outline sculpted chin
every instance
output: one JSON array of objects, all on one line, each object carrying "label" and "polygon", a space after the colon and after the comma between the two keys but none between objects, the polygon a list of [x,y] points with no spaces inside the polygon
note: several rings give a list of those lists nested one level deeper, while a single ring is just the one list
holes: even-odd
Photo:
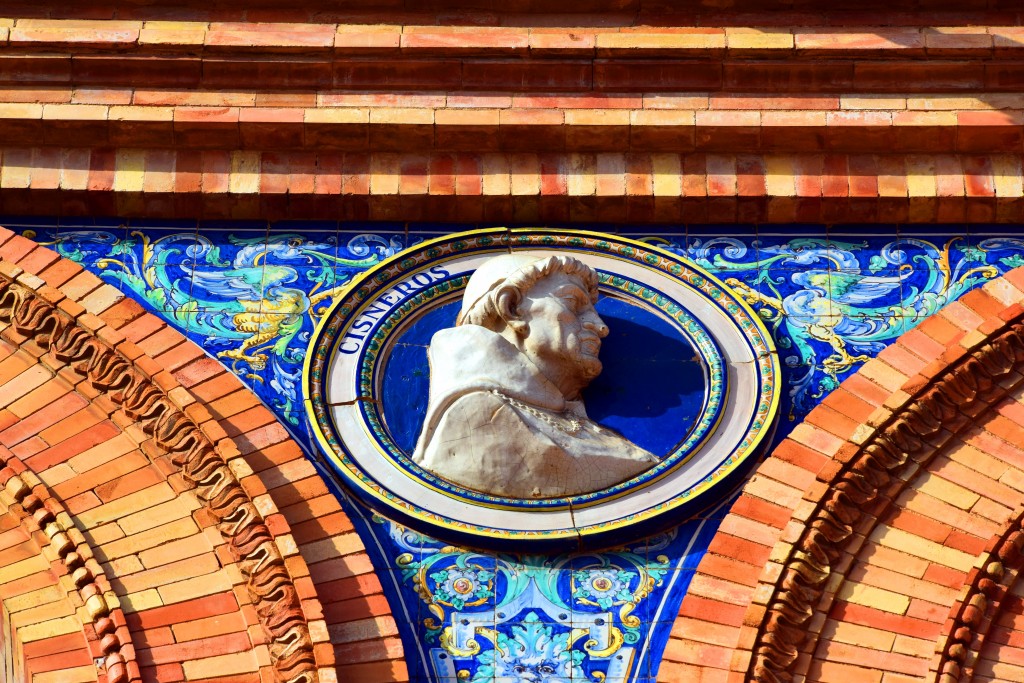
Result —
[{"label": "sculpted chin", "polygon": [[530,498],[571,496],[603,489],[641,473],[660,461],[655,456],[588,418],[579,392],[601,373],[600,346],[609,330],[594,308],[597,298],[597,273],[571,256],[538,257],[509,253],[486,261],[473,275],[467,285],[456,327],[436,332],[428,350],[431,373],[427,414],[413,457],[419,465],[454,483],[495,496]]}]

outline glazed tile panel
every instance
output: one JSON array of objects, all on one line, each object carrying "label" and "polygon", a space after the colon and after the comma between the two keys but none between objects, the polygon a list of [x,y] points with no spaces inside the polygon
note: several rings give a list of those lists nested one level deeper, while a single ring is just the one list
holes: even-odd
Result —
[{"label": "glazed tile panel", "polygon": [[[553,556],[473,552],[452,547],[369,513],[340,493],[372,554],[401,629],[412,681],[494,681],[653,681],[672,624],[691,576],[730,501],[664,533],[601,552]],[[316,324],[351,277],[405,248],[433,236],[480,226],[322,223],[160,223],[107,220],[67,222],[9,217],[0,223],[33,238],[86,267],[172,323],[238,375],[278,415],[315,460],[302,412],[302,360]],[[775,226],[761,231],[745,226],[681,227],[652,234],[638,228],[595,228],[624,233],[685,256],[732,285],[767,323],[781,355],[784,383],[778,440],[843,379],[909,328],[976,286],[1024,263],[1024,241],[1011,229],[982,226],[870,227]]]}]

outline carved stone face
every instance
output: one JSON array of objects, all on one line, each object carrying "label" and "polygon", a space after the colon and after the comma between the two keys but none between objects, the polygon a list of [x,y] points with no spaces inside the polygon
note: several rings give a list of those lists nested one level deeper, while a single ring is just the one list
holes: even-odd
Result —
[{"label": "carved stone face", "polygon": [[559,377],[549,377],[556,385],[579,384],[581,388],[601,373],[602,366],[599,356],[601,341],[608,333],[608,328],[595,309],[585,285],[579,278],[556,272],[538,281],[525,294],[519,304],[517,312],[527,328],[521,344],[525,354],[548,374],[555,371],[563,374]]}]

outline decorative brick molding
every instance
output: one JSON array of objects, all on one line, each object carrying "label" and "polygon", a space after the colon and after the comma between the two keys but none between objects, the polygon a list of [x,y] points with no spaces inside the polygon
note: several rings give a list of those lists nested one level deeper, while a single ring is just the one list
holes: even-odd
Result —
[{"label": "decorative brick molding", "polygon": [[[845,664],[891,669],[909,677],[922,666],[884,652],[879,665],[865,659],[873,645],[854,655],[843,649],[858,636],[825,634],[822,627],[856,629],[863,623],[882,639],[887,630],[903,633],[912,626],[916,638],[938,638],[932,676],[960,675],[962,665],[969,668],[983,643],[984,630],[962,628],[979,625],[987,605],[1002,589],[995,584],[1003,575],[993,563],[1018,551],[1019,519],[1005,523],[974,562],[976,569],[968,576],[958,569],[984,545],[982,534],[1010,501],[1024,502],[1024,493],[1002,482],[1020,474],[1019,462],[997,450],[1018,452],[1017,446],[1000,441],[1024,433],[1020,411],[1014,411],[1024,382],[1020,371],[1024,358],[1024,269],[1018,269],[961,299],[904,336],[848,380],[809,416],[759,469],[724,522],[696,574],[666,652],[659,680],[698,675],[703,668],[730,671],[737,680],[788,681],[807,676],[840,675]],[[1007,475],[980,473],[972,497],[993,502],[976,512],[979,522],[959,530],[949,525],[956,519],[972,517],[955,508],[933,513],[946,521],[932,521],[925,512],[904,509],[907,493],[919,494],[936,475],[936,458],[956,443],[974,449],[977,429],[987,436],[992,462],[1003,464]],[[928,583],[900,585],[895,573],[888,588],[851,579],[850,571],[870,572],[886,533],[906,539],[892,549],[937,558]],[[928,585],[947,586],[965,586],[944,627],[900,614],[898,599],[911,600]],[[840,593],[864,614],[854,614],[850,606],[832,604]],[[874,600],[894,614],[859,607]],[[955,471],[961,466],[944,459],[942,468]],[[944,554],[952,553],[951,567],[941,566]],[[764,562],[758,582],[749,581]],[[992,437],[986,429],[997,429],[1001,438]]]},{"label": "decorative brick molding", "polygon": [[0,451],[0,484],[4,487],[0,497],[0,504],[6,514],[14,516],[29,535],[40,533],[50,550],[61,562],[64,574],[70,577],[73,588],[79,596],[93,631],[84,634],[86,642],[92,637],[100,639],[98,644],[100,667],[108,683],[124,683],[140,681],[141,676],[130,631],[127,627],[124,614],[105,574],[88,542],[61,503],[17,457],[5,448]]},{"label": "decorative brick molding", "polygon": [[978,660],[992,626],[1006,606],[1006,600],[1019,579],[1020,570],[1024,564],[1024,508],[1019,508],[1000,534],[993,537],[971,571],[961,596],[953,606],[936,647],[937,656],[931,671],[936,674],[935,683],[955,683],[972,680],[974,665]]},{"label": "decorative brick molding", "polygon": [[625,221],[630,223],[741,222],[1005,222],[1024,221],[1024,191],[1021,155],[890,154],[578,153],[442,153],[428,154],[190,150],[10,148],[0,150],[0,212],[19,215],[35,214],[41,206],[60,207],[64,215],[98,215],[276,219],[482,221],[505,222]]},{"label": "decorative brick molding", "polygon": [[[34,470],[63,503],[108,563],[107,574],[124,607],[128,627],[143,638],[139,658],[142,675],[172,681],[211,675],[188,660],[222,657],[227,671],[241,673],[247,665],[284,680],[408,681],[396,625],[369,557],[339,502],[282,426],[248,389],[216,360],[116,290],[55,253],[0,228],[0,350],[14,356],[0,359],[0,385],[14,397],[0,397],[0,442],[20,453],[31,477]],[[190,552],[174,549],[185,542],[207,547],[213,538],[202,529],[217,527],[213,551],[189,561]],[[134,547],[147,535],[166,543],[167,553],[142,545],[130,558],[110,545]],[[222,566],[208,588],[196,584],[190,568],[200,566],[205,573]],[[157,481],[161,489],[157,503],[134,500]],[[217,625],[204,642],[200,626],[206,619],[223,619],[232,626]],[[130,535],[163,523],[174,536],[153,536],[156,530]],[[99,420],[79,437],[66,438],[75,430]],[[78,421],[67,409],[95,414]],[[194,520],[167,521],[190,513]],[[157,590],[174,593],[155,601]]]},{"label": "decorative brick molding", "polygon": [[0,280],[0,319],[9,319],[15,332],[68,363],[124,411],[165,450],[191,483],[197,487],[198,494],[219,522],[218,527],[228,542],[235,560],[247,580],[247,586],[262,624],[272,639],[271,654],[279,679],[288,683],[316,683],[315,659],[307,625],[291,578],[273,537],[256,508],[214,446],[198,425],[174,404],[170,397],[129,359],[23,285],[5,277]]},{"label": "decorative brick molding", "polygon": [[930,458],[988,408],[1024,382],[1018,370],[1024,362],[1024,319],[1019,315],[1008,323],[1008,328],[964,355],[918,390],[903,410],[895,413],[855,450],[838,453],[836,472],[828,479],[818,476],[828,488],[814,513],[805,521],[806,528],[783,565],[774,593],[767,599],[751,668],[753,680],[763,683],[791,680],[790,673],[801,648],[808,639],[806,624],[814,614],[831,575],[838,565],[856,526],[867,536],[863,523],[866,509],[876,517],[882,500],[891,505],[903,487],[892,479],[909,462],[926,469]]},{"label": "decorative brick molding", "polygon": [[1021,158],[1024,147],[1024,43],[1019,9],[985,3],[886,16],[862,8],[808,12],[801,3],[730,2],[730,9],[677,11],[646,2],[584,3],[550,12],[532,1],[505,7],[503,3],[387,7],[283,7],[269,2],[257,8],[135,5],[53,9],[14,5],[0,30],[0,212],[27,216],[58,205],[60,214],[145,217],[494,222],[710,223],[751,222],[1024,222]]}]

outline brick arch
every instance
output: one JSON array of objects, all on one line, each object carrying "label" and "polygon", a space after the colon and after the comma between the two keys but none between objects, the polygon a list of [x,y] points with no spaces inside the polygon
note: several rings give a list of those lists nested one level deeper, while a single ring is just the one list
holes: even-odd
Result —
[{"label": "brick arch", "polygon": [[847,380],[807,417],[756,471],[723,523],[698,567],[675,624],[659,673],[659,680],[730,681],[969,681],[977,673],[980,680],[1018,680],[1024,670],[1008,663],[1023,660],[1024,622],[1018,575],[1023,537],[1020,508],[1024,499],[1024,271],[1018,269],[951,304],[903,336]]},{"label": "brick arch", "polygon": [[408,681],[397,630],[369,557],[339,503],[284,428],[247,388],[201,349],[114,288],[44,247],[0,228],[0,456],[4,503],[27,511],[26,520],[53,545],[51,532],[71,540],[36,557],[68,557],[61,583],[76,587],[78,615],[90,615],[90,607],[110,612],[84,621],[85,643],[107,660],[98,672],[100,680],[194,680],[230,676],[232,681]]},{"label": "brick arch", "polygon": [[0,601],[3,607],[5,649],[3,667],[10,680],[30,680],[37,675],[51,675],[58,670],[70,680],[120,682],[140,680],[130,636],[126,629],[117,630],[117,624],[124,625],[123,611],[106,599],[105,591],[109,586],[89,547],[63,508],[8,449],[0,447],[0,483],[4,487],[0,499]]}]

